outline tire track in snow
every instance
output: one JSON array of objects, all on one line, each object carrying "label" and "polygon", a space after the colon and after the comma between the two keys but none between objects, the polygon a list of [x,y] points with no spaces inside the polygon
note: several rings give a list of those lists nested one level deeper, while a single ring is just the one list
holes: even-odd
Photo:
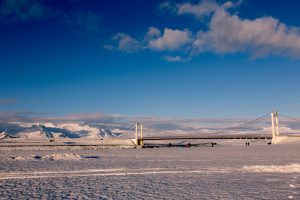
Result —
[{"label": "tire track in snow", "polygon": [[231,173],[231,171],[227,169],[210,169],[212,170],[204,169],[180,169],[160,168],[149,168],[145,169],[94,169],[86,170],[64,171],[58,171],[60,172],[48,171],[25,172],[7,173],[0,173],[0,180],[19,179],[27,179],[46,178],[50,178],[71,177],[76,177],[99,176],[120,176],[141,175],[145,175],[168,174],[199,174],[222,173]]},{"label": "tire track in snow", "polygon": [[175,168],[152,168],[134,169],[122,168],[100,169],[88,169],[84,170],[62,171],[44,171],[22,172],[10,172],[6,173],[4,172],[0,173],[0,180],[17,179],[24,179],[47,178],[74,177],[100,176],[119,176],[142,175],[146,175],[169,174],[197,174],[230,173],[300,173],[300,164],[291,164],[289,165],[261,165],[237,167],[222,167],[224,168],[208,167],[199,169]]}]

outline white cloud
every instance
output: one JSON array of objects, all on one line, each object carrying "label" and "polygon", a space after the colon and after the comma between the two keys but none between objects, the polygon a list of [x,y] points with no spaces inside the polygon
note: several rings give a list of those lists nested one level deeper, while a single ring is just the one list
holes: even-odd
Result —
[{"label": "white cloud", "polygon": [[148,32],[146,34],[146,39],[156,38],[160,36],[161,34],[161,32],[158,28],[154,27],[149,27]]},{"label": "white cloud", "polygon": [[179,15],[186,14],[190,14],[194,15],[199,18],[206,16],[207,16],[219,8],[219,6],[215,1],[211,0],[202,0],[204,1],[199,1],[199,3],[197,4],[185,3],[176,5],[177,9],[177,14]]},{"label": "white cloud", "polygon": [[194,56],[204,52],[211,52],[219,54],[226,54],[239,52],[248,54],[253,58],[257,58],[272,55],[300,58],[300,31],[298,27],[293,27],[289,26],[272,17],[263,17],[255,19],[243,19],[236,15],[231,13],[228,9],[235,8],[240,5],[242,1],[228,1],[222,4],[217,4],[216,1],[200,0],[197,4],[187,3],[178,4],[164,3],[164,7],[174,11],[178,15],[192,15],[201,20],[204,17],[210,16],[208,22],[208,31],[199,30],[196,38],[192,43],[190,50],[190,55]]},{"label": "white cloud", "polygon": [[112,40],[116,43],[116,46],[114,47],[111,45],[105,45],[105,48],[110,47],[111,49],[115,49],[123,52],[130,53],[136,52],[140,50],[141,49],[141,45],[140,45],[139,41],[127,34],[123,33],[117,33],[117,34],[113,36]]},{"label": "white cloud", "polygon": [[[189,3],[175,4],[177,3],[167,2],[161,4],[160,8],[169,11],[171,11],[179,16],[184,15],[191,15],[195,16],[197,20],[201,20],[205,17],[207,25],[205,29],[198,30],[197,34],[193,34],[187,29],[176,29],[166,28],[162,31],[155,27],[150,27],[142,40],[138,40],[126,34],[122,33],[117,34],[113,39],[119,43],[115,49],[126,52],[132,52],[146,49],[157,52],[165,52],[176,51],[177,56],[168,56],[162,57],[165,61],[173,62],[185,60],[189,59],[204,52],[211,52],[217,54],[227,54],[242,53],[250,55],[251,58],[258,58],[272,55],[289,57],[300,58],[300,28],[287,25],[272,17],[262,17],[254,19],[250,19],[242,18],[232,12],[235,9],[240,5],[242,1],[228,1],[220,5],[214,1],[202,0],[195,4]],[[108,45],[106,48],[110,49],[113,47]]]},{"label": "white cloud", "polygon": [[271,17],[263,17],[252,20],[246,19],[242,19],[236,15],[232,15],[224,10],[221,9],[216,11],[211,20],[209,26],[209,30],[205,32],[199,32],[197,38],[193,43],[192,54],[196,54],[207,51],[214,52],[220,54],[243,52],[247,52],[254,58],[256,58],[271,55],[276,55],[292,57],[300,57],[300,35],[299,28],[293,27],[289,27],[278,20]]},{"label": "white cloud", "polygon": [[[193,15],[198,18],[201,18],[206,17],[212,14],[218,10],[226,10],[231,8],[236,7],[240,5],[242,1],[241,0],[236,2],[234,2],[228,1],[222,4],[218,4],[215,0],[201,0],[196,4],[186,3],[180,4],[176,4],[174,8],[171,10],[176,10],[176,14],[179,15],[183,15],[188,14]],[[174,4],[169,4],[169,6],[174,6]]]},{"label": "white cloud", "polygon": [[181,56],[165,56],[164,59],[169,62],[179,62],[183,60]]},{"label": "white cloud", "polygon": [[148,47],[153,50],[159,51],[163,51],[165,50],[170,51],[179,50],[186,45],[191,41],[191,34],[188,30],[184,30],[174,29],[165,28],[162,36],[155,39],[150,40],[148,43]]},{"label": "white cloud", "polygon": [[112,114],[94,113],[72,113],[70,114],[69,114],[62,116],[47,117],[46,119],[51,120],[69,121],[82,121],[105,120],[110,120],[112,121],[127,117],[124,115],[116,114]]},{"label": "white cloud", "polygon": [[[192,37],[191,39],[192,34],[189,30],[185,29],[184,30],[165,28],[162,34],[157,27],[149,27],[145,35],[143,40],[138,40],[125,33],[118,33],[112,37],[113,44],[104,45],[103,48],[110,50],[116,50],[128,53],[136,52],[139,51],[149,49],[153,51],[171,51],[184,50],[185,47],[192,42]],[[172,60],[171,58],[167,60]]]}]

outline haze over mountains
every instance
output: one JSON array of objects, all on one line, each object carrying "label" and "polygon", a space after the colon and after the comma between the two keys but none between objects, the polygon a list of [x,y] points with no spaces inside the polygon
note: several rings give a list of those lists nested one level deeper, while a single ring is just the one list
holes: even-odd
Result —
[{"label": "haze over mountains", "polygon": [[[271,134],[271,124],[268,118],[261,123],[238,129],[231,129],[230,127],[237,126],[250,119],[210,118],[192,118],[188,119],[180,118],[156,117],[137,117],[91,114],[89,116],[80,114],[62,117],[39,117],[19,116],[0,118],[0,139],[11,137],[17,137],[25,139],[57,139],[61,138],[76,139],[96,139],[120,137],[125,138],[134,138],[135,134],[135,123],[138,121],[143,123],[144,136],[156,135],[155,136],[161,135],[208,134]],[[280,118],[280,133],[286,133],[291,134],[299,132],[299,125],[298,121]]]}]

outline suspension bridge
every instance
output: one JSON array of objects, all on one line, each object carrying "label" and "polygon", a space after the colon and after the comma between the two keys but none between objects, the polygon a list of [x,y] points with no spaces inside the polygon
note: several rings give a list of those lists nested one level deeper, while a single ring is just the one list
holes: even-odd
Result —
[{"label": "suspension bridge", "polygon": [[[199,146],[205,144],[212,145],[216,144],[216,141],[225,140],[232,140],[239,139],[249,143],[249,141],[264,140],[269,144],[274,144],[278,143],[283,139],[288,137],[292,138],[296,137],[300,138],[300,130],[296,133],[297,129],[291,129],[290,124],[294,127],[299,127],[300,122],[300,118],[296,118],[280,114],[281,124],[279,127],[279,115],[277,111],[273,111],[273,112],[266,114],[255,119],[244,122],[235,126],[214,128],[204,131],[200,129],[195,129],[192,133],[180,134],[176,133],[170,134],[170,130],[167,134],[159,128],[153,128],[153,126],[158,125],[154,122],[146,122],[146,127],[142,122],[138,122],[133,126],[127,127],[128,132],[135,132],[135,137],[111,138],[94,139],[90,141],[72,139],[66,138],[39,141],[31,140],[24,140],[11,136],[4,131],[0,133],[0,148],[22,148],[26,147],[37,148],[53,148],[96,149],[111,146],[145,147],[158,146],[164,146],[172,144],[172,146],[182,146],[193,143],[194,146]],[[42,125],[40,128],[41,134],[44,131]]]},{"label": "suspension bridge", "polygon": [[[229,127],[223,128],[214,132],[210,132],[209,134],[203,134],[181,135],[175,134],[177,135],[164,135],[148,136],[144,136],[143,122],[137,122],[135,128],[135,137],[134,141],[136,146],[143,146],[149,141],[156,141],[189,140],[220,140],[231,139],[254,140],[271,140],[271,143],[274,144],[278,142],[280,137],[300,137],[299,135],[289,135],[285,134],[284,136],[280,135],[279,128],[279,116],[277,111],[272,111],[272,112],[252,120],[243,123],[236,126]],[[266,122],[267,119],[271,124],[271,131],[268,133],[261,133],[257,130],[255,130],[259,133],[242,134],[238,132],[245,132],[245,130],[248,130],[255,125],[261,123]],[[292,118],[288,116],[282,115],[282,116],[299,122],[299,119],[295,118]]]}]

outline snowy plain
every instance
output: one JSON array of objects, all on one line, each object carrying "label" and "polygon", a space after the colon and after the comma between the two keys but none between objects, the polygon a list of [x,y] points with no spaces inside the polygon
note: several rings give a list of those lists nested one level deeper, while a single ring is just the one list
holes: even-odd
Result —
[{"label": "snowy plain", "polygon": [[181,147],[144,149],[120,149],[116,148],[96,150],[46,150],[42,151],[6,150],[0,151],[0,199],[300,199],[300,143],[284,143],[275,145],[259,144],[252,143],[249,148],[241,144],[233,145],[224,143],[213,147],[197,147],[185,148]]}]

